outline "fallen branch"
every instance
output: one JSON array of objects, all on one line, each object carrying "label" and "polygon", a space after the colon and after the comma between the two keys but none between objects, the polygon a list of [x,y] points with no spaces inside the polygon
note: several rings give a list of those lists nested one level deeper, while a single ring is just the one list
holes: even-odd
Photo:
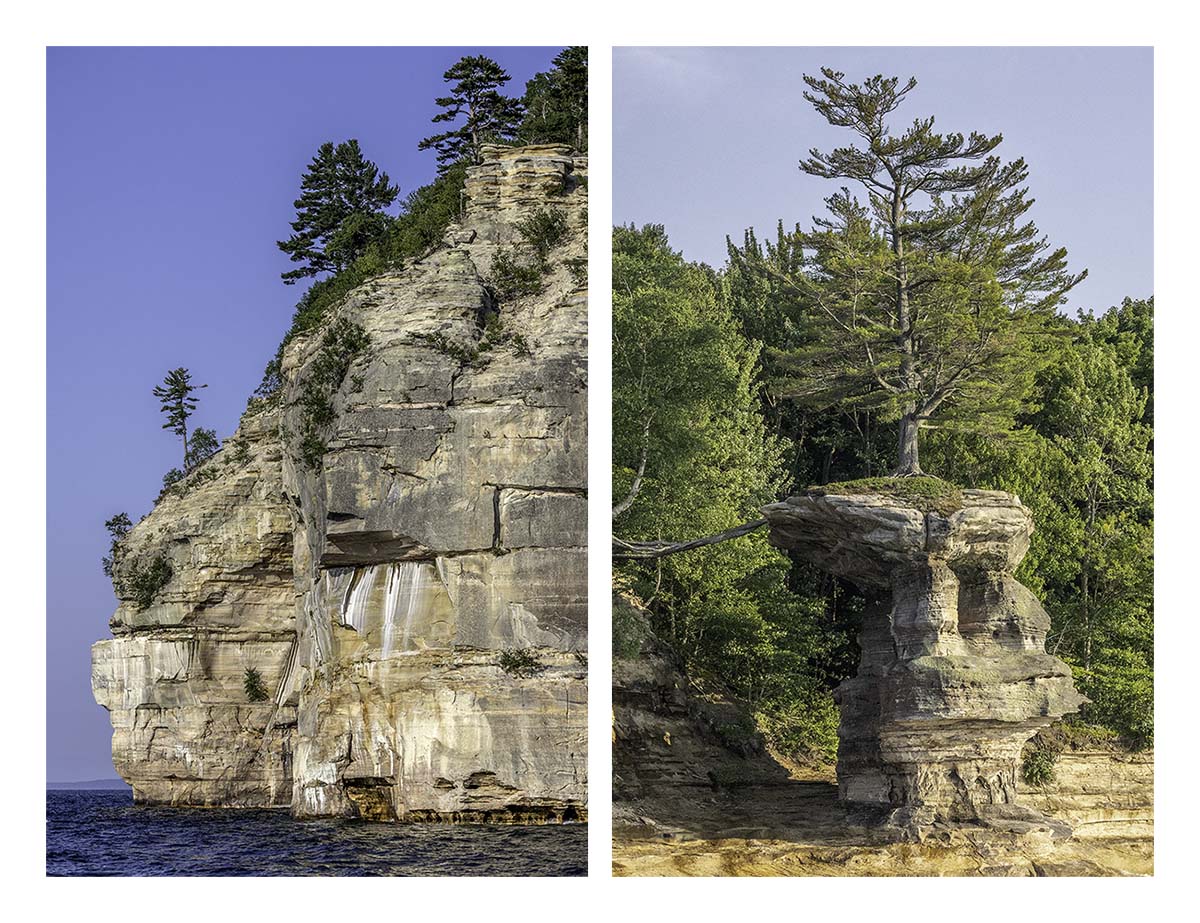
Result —
[{"label": "fallen branch", "polygon": [[767,524],[767,518],[762,518],[707,537],[681,542],[658,541],[648,542],[632,542],[613,537],[613,559],[653,559],[725,541],[743,536],[755,531]]}]

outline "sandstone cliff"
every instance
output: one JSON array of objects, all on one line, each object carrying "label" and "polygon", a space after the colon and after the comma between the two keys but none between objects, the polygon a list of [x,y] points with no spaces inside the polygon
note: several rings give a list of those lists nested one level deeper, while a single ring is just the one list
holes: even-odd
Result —
[{"label": "sandstone cliff", "polygon": [[[432,254],[352,290],[315,331],[291,341],[283,355],[281,393],[247,412],[233,440],[154,508],[123,542],[116,574],[122,602],[111,622],[114,637],[93,648],[93,689],[112,717],[114,762],[140,802],[236,806],[289,805],[294,815],[505,822],[582,818],[586,802],[586,282],[586,161],[560,146],[488,149],[485,162],[468,173],[464,216]],[[536,261],[517,226],[538,213],[555,214],[564,231]],[[501,282],[501,270],[545,262],[541,278],[516,292]],[[243,686],[247,669],[257,670],[270,697],[254,703]],[[147,599],[145,574],[165,560],[170,578]]]}]

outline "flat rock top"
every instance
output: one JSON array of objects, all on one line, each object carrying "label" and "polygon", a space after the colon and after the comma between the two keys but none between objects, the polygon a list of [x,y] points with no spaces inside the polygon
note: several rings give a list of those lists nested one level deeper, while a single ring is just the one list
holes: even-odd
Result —
[{"label": "flat rock top", "polygon": [[835,485],[792,496],[762,508],[770,529],[770,542],[776,546],[800,551],[820,567],[838,575],[877,585],[887,585],[896,569],[925,565],[932,559],[940,559],[951,565],[1006,571],[1014,570],[1027,550],[1034,521],[1017,496],[1001,491],[945,488],[893,492],[889,490],[841,490]]}]

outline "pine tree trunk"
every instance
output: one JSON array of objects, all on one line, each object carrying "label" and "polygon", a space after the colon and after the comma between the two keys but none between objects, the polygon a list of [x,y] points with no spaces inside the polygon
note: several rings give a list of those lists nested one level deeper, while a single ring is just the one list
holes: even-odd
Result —
[{"label": "pine tree trunk", "polygon": [[922,475],[919,463],[919,443],[918,439],[919,425],[914,411],[909,411],[901,418],[899,430],[897,469],[892,474],[896,477],[904,477]]},{"label": "pine tree trunk", "polygon": [[[900,375],[905,389],[912,393],[916,392],[919,383],[915,364],[913,319],[910,313],[907,267],[901,225],[905,216],[898,184],[893,199],[891,217],[891,230],[896,269],[896,309],[899,326],[901,354],[900,359]],[[893,476],[902,477],[922,475],[918,459],[918,424],[916,403],[911,401],[905,407],[905,412],[900,422],[897,461],[897,466]]]}]

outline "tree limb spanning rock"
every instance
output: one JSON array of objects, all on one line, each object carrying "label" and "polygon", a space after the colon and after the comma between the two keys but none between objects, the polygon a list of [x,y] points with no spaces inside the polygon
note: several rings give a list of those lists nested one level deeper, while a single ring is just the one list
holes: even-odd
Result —
[{"label": "tree limb spanning rock", "polygon": [[613,537],[613,559],[654,559],[729,540],[749,534],[767,525],[767,519],[761,518],[713,535],[681,542],[660,541],[646,542],[632,542]]}]

